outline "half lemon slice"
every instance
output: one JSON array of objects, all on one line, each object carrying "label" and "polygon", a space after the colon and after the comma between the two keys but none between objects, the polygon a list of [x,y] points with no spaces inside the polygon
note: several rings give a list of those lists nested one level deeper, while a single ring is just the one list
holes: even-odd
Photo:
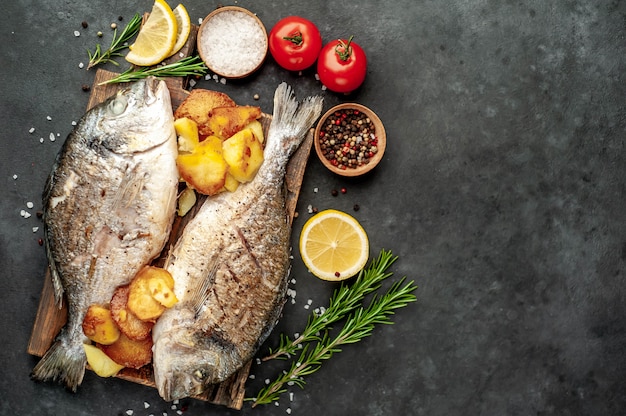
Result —
[{"label": "half lemon slice", "polygon": [[151,66],[159,63],[169,56],[176,42],[178,29],[175,15],[169,5],[163,0],[156,0],[150,13],[139,32],[135,41],[129,48],[130,50],[126,57],[127,61],[133,64],[141,66]]},{"label": "half lemon slice", "polygon": [[177,34],[176,41],[171,51],[169,56],[173,55],[179,51],[185,44],[190,34],[191,28],[191,23],[190,18],[186,9],[183,4],[178,4],[176,8],[173,9],[173,13],[176,19],[177,25]]},{"label": "half lemon slice", "polygon": [[329,209],[320,212],[309,219],[304,225],[300,236],[299,245],[300,253],[304,263],[313,274],[322,280],[337,281],[344,280],[357,274],[365,265],[369,257],[369,241],[365,231],[355,218],[341,211]]}]

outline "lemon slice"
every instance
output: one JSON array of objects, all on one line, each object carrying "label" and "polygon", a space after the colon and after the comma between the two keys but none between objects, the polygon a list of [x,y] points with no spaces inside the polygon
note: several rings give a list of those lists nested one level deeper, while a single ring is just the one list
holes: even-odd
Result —
[{"label": "lemon slice", "polygon": [[185,44],[189,36],[191,29],[191,23],[190,18],[186,9],[183,4],[178,4],[178,6],[173,9],[173,13],[176,19],[177,25],[177,34],[176,41],[171,51],[169,56],[173,55],[179,51]]},{"label": "lemon slice", "polygon": [[133,64],[141,66],[149,66],[156,65],[169,56],[176,42],[177,34],[177,22],[173,12],[167,3],[163,0],[156,0],[151,11],[149,16],[140,30],[134,43],[128,47],[130,50],[126,57],[127,61]]},{"label": "lemon slice", "polygon": [[365,265],[369,257],[369,241],[366,233],[357,220],[348,214],[340,211],[329,209],[320,212],[309,219],[304,225],[300,236],[299,245],[301,256],[305,264],[312,273],[320,279],[334,281],[344,280],[357,274]]}]

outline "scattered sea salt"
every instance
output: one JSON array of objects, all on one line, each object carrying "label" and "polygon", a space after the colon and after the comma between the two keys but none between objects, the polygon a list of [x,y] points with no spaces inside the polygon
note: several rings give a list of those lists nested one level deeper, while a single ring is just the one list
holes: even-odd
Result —
[{"label": "scattered sea salt", "polygon": [[256,364],[259,365],[261,364],[261,359],[260,358],[256,358]]},{"label": "scattered sea salt", "polygon": [[32,134],[35,130],[34,126],[33,128],[32,126],[29,130],[29,133]]},{"label": "scattered sea salt", "polygon": [[144,409],[146,409],[150,407],[150,404],[149,403],[144,401]]},{"label": "scattered sea salt", "polygon": [[[254,70],[264,60],[267,47],[267,37],[262,28],[254,17],[238,11],[226,11],[215,15],[210,21],[205,23],[203,30],[199,35],[199,42],[202,46],[206,64],[215,72],[229,76],[237,76],[244,75]],[[237,32],[237,36],[230,35]]]},{"label": "scattered sea salt", "polygon": [[128,409],[125,413],[130,416],[134,414],[134,411],[129,409],[129,411]]},{"label": "scattered sea salt", "polygon": [[248,378],[252,380],[253,380],[257,377],[253,374],[250,374]]},{"label": "scattered sea salt", "polygon": [[39,143],[44,143],[44,139],[42,136],[39,141],[41,142]]},{"label": "scattered sea salt", "polygon": [[49,138],[50,141],[53,142],[57,139],[56,138],[54,134],[55,133],[50,133]]},{"label": "scattered sea salt", "polygon": [[294,397],[294,393],[293,392],[289,392],[289,395],[290,401],[293,401]]},{"label": "scattered sea salt", "polygon": [[316,72],[315,77],[315,78],[318,82],[320,80],[319,76]]},{"label": "scattered sea salt", "polygon": [[183,414],[182,410],[178,410],[175,412],[179,415],[182,415]]},{"label": "scattered sea salt", "polygon": [[194,87],[196,85],[196,81],[194,79],[190,79],[189,81],[189,85],[192,87]]},{"label": "scattered sea salt", "polygon": [[311,305],[313,301],[311,300],[313,299],[308,299],[307,302],[308,305]]},{"label": "scattered sea salt", "polygon": [[279,406],[279,402],[277,401],[273,403],[275,404],[274,405],[277,407]]},{"label": "scattered sea salt", "polygon": [[80,32],[76,30],[75,32],[74,30],[74,35],[75,37],[79,37],[80,36]]},{"label": "scattered sea salt", "polygon": [[15,175],[14,173],[13,178],[15,181],[18,177],[18,175],[16,174]]},{"label": "scattered sea salt", "polygon": [[220,79],[220,83],[224,85],[228,82],[227,81],[226,78],[221,77],[223,78]]},{"label": "scattered sea salt", "polygon": [[306,304],[305,306],[304,304],[304,309],[307,309],[307,311],[310,307],[310,305]]},{"label": "scattered sea salt", "polygon": [[39,227],[33,227],[32,229],[33,233],[36,233],[39,229]]},{"label": "scattered sea salt", "polygon": [[207,82],[209,80],[211,79],[211,75],[210,74],[206,74],[204,78]]},{"label": "scattered sea salt", "polygon": [[81,70],[84,66],[84,63],[82,62],[80,62],[79,65],[78,65]]},{"label": "scattered sea salt", "polygon": [[316,193],[317,193],[319,189],[316,187],[314,189],[313,187],[313,192]]},{"label": "scattered sea salt", "polygon": [[76,121],[72,121],[71,124],[72,126],[76,126],[77,124],[77,122]]},{"label": "scattered sea salt", "polygon": [[25,210],[21,210],[20,213],[20,214],[23,218],[27,218],[31,217],[31,214]]},{"label": "scattered sea salt", "polygon": [[296,279],[294,278],[292,278],[291,281],[292,284],[296,284]]},{"label": "scattered sea salt", "polygon": [[46,118],[49,122],[50,120],[51,122],[52,118],[51,116],[47,116]]},{"label": "scattered sea salt", "polygon": [[310,203],[307,207],[307,210],[310,215],[313,211],[313,208],[311,204]]},{"label": "scattered sea salt", "polygon": [[265,384],[269,385],[270,383],[270,379],[268,378],[266,379],[265,380]]},{"label": "scattered sea salt", "polygon": [[291,414],[291,408],[287,408],[286,411],[287,414]]},{"label": "scattered sea salt", "polygon": [[26,204],[27,208],[32,209],[34,206],[33,202],[28,201]]}]

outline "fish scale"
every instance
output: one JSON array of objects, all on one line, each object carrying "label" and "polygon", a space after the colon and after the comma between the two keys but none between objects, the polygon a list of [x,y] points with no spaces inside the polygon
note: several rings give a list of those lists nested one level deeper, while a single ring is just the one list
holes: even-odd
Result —
[{"label": "fish scale", "polygon": [[225,380],[250,360],[273,328],[284,305],[290,265],[290,239],[291,229],[286,212],[284,182],[286,167],[290,157],[321,113],[322,101],[321,97],[309,97],[299,104],[288,85],[282,82],[275,92],[273,117],[268,131],[263,163],[252,181],[239,186],[235,192],[228,192],[206,199],[194,217],[187,225],[168,257],[164,266],[172,275],[175,281],[175,292],[179,302],[172,308],[165,311],[153,328],[153,364],[155,380],[159,393],[167,401],[200,394],[211,385]]}]

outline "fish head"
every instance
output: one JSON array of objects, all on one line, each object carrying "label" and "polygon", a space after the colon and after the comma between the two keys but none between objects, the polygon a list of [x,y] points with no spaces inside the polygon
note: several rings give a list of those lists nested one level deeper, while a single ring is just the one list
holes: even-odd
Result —
[{"label": "fish head", "polygon": [[195,330],[184,330],[171,333],[155,342],[153,352],[153,362],[155,383],[160,395],[164,400],[169,401],[202,394],[210,385],[219,382],[221,369],[224,365],[222,352],[219,347],[211,341],[211,337]]},{"label": "fish head", "polygon": [[148,78],[134,82],[128,87],[121,90],[86,115],[87,119],[81,124],[93,130],[86,137],[112,152],[117,154],[128,155],[147,151],[175,138],[175,131],[173,125],[173,114],[170,95],[166,83],[153,77]]}]

